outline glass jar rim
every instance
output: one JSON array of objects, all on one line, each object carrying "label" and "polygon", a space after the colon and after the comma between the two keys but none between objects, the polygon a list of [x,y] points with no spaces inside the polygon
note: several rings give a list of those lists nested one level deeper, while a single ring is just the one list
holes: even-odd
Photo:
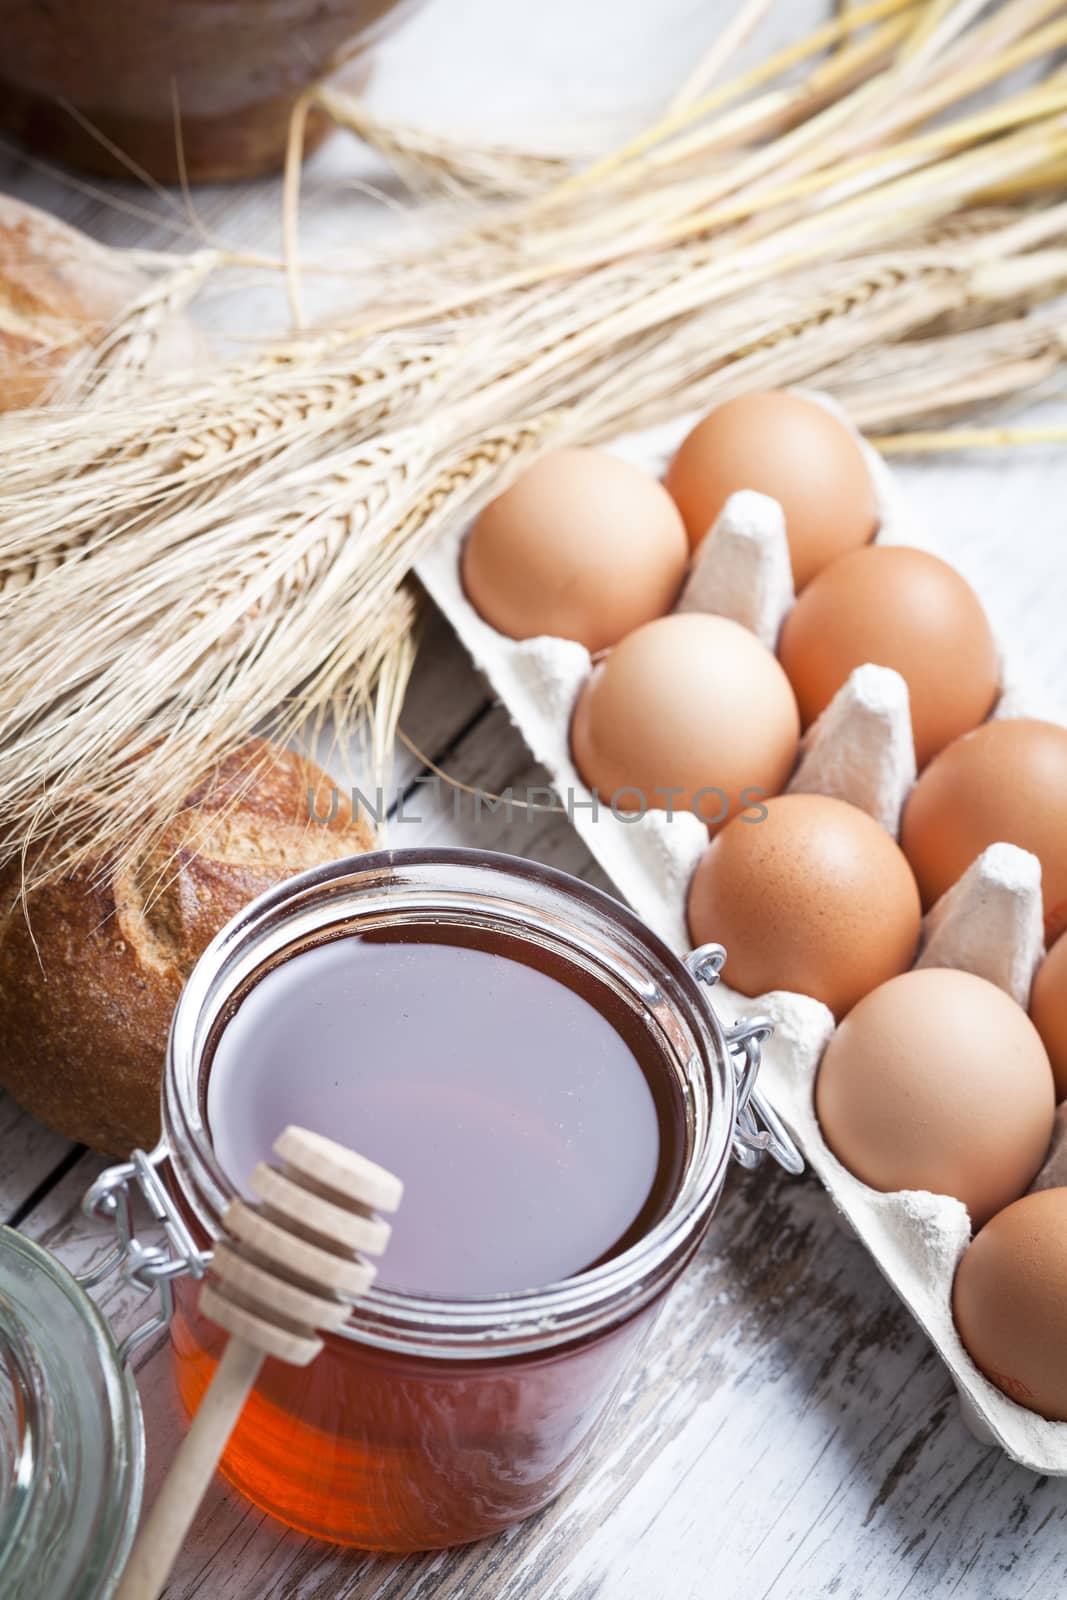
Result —
[{"label": "glass jar rim", "polygon": [[[20,1478],[12,1488],[21,1503],[12,1507],[10,1535],[0,1546],[0,1582],[5,1596],[39,1594],[43,1583],[62,1576],[66,1600],[104,1600],[129,1556],[141,1507],[145,1465],[143,1417],[136,1385],[101,1311],[65,1266],[37,1242],[7,1226],[0,1228],[0,1345],[10,1377],[17,1388],[25,1445]],[[63,1543],[56,1545],[56,1516],[62,1518]],[[48,1566],[58,1559],[63,1573]]]},{"label": "glass jar rim", "polygon": [[[682,1070],[690,1128],[685,1165],[677,1193],[663,1217],[627,1250],[599,1266],[549,1285],[469,1300],[440,1300],[376,1286],[359,1302],[340,1337],[414,1354],[509,1355],[568,1342],[623,1320],[646,1303],[683,1263],[701,1236],[726,1178],[736,1111],[736,1078],[723,1031],[696,978],[660,938],[618,900],[581,880],[524,858],[467,848],[380,850],[326,864],[285,881],[249,904],[219,932],[191,972],[173,1018],[162,1091],[163,1139],[152,1160],[168,1160],[181,1197],[208,1238],[217,1237],[222,1213],[236,1192],[214,1155],[200,1100],[202,1056],[211,1024],[243,982],[298,938],[358,924],[359,916],[399,914],[399,895],[412,918],[423,913],[502,917],[516,927],[588,941],[604,961],[609,951],[645,963],[659,1003],[687,1033],[692,1048]],[[630,988],[652,1009],[635,976]]]}]

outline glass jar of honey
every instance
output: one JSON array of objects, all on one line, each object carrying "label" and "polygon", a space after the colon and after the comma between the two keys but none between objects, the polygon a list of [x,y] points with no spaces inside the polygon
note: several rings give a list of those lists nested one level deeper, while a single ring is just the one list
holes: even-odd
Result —
[{"label": "glass jar of honey", "polygon": [[797,1170],[796,1150],[752,1086],[765,1027],[758,1019],[724,1031],[706,998],[723,953],[711,946],[682,962],[620,903],[574,879],[523,860],[468,851],[409,850],[355,857],[295,878],[254,902],[221,932],[192,973],[175,1015],[163,1089],[163,1142],[156,1152],[102,1177],[89,1204],[108,1210],[135,1169],[150,1180],[178,1262],[165,1276],[180,1393],[194,1411],[219,1361],[225,1338],[198,1310],[198,1284],[227,1206],[283,1126],[294,1122],[342,1141],[402,1176],[406,1192],[375,1284],[309,1369],[267,1362],[224,1455],[221,1469],[245,1496],[298,1530],[339,1543],[395,1553],[436,1548],[488,1536],[545,1506],[577,1473],[670,1286],[700,1244],[721,1191],[731,1152],[751,1166],[764,1148]]}]

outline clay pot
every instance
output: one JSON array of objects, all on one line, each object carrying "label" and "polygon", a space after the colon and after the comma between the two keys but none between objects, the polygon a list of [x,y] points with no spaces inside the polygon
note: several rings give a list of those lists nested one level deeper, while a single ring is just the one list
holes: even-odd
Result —
[{"label": "clay pot", "polygon": [[[300,92],[343,62],[357,61],[385,24],[412,7],[418,0],[49,0],[0,0],[0,125],[47,155],[101,174],[131,175],[109,144],[161,182],[174,182],[180,175],[174,106],[179,105],[185,169],[192,182],[236,179],[275,170],[282,164],[289,115]],[[311,116],[308,131],[308,150],[328,131],[327,119]]]}]

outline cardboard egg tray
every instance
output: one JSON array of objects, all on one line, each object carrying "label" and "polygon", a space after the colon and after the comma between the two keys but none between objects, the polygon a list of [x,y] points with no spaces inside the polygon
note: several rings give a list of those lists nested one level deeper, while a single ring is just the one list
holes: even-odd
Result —
[{"label": "cardboard egg tray", "polygon": [[[955,1332],[950,1298],[955,1269],[971,1237],[970,1220],[961,1201],[923,1191],[876,1192],[852,1176],[827,1148],[814,1115],[813,1092],[818,1063],[835,1026],[830,1010],[811,997],[782,990],[750,999],[722,985],[715,1002],[725,1021],[758,1012],[771,1016],[776,1030],[764,1050],[761,1086],[828,1190],[846,1226],[858,1236],[936,1347],[956,1384],[964,1419],[974,1432],[1036,1472],[1067,1474],[1067,1423],[1050,1423],[1007,1398],[978,1371]],[[605,805],[595,806],[570,757],[569,729],[574,703],[592,665],[588,651],[576,642],[546,636],[516,643],[483,622],[463,593],[459,562],[464,530],[440,541],[417,569],[421,580],[507,708],[535,758],[547,769],[584,843],[637,913],[679,954],[690,948],[685,913],[687,883],[709,839],[703,823],[687,811],[669,818],[662,810],[622,821]],[[903,679],[890,669],[868,664],[856,670],[802,741],[799,763],[787,790],[833,795],[865,809],[897,838],[901,809],[916,776],[907,692]],[[994,981],[1024,1006],[1043,947],[1040,865],[1034,856],[1007,843],[990,847],[925,917],[916,965],[960,967]],[[721,613],[752,629],[771,649],[794,596],[781,507],[774,500],[747,490],[733,496],[697,553],[676,608]],[[905,543],[938,553],[908,510],[882,459],[861,440],[879,497],[879,543]],[[616,441],[611,450],[658,476],[696,417]],[[1001,694],[993,716],[1027,715],[1066,720],[1013,679],[1011,655],[1001,650]],[[1059,1108],[1052,1150],[1033,1187],[1067,1182],[1067,1104]],[[808,395],[841,415],[825,396]]]}]

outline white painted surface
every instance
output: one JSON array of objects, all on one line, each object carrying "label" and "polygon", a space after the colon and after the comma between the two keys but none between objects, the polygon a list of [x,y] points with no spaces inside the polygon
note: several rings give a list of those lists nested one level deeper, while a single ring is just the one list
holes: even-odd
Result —
[{"label": "white painted surface", "polygon": [[[760,1174],[734,1180],[705,1251],[670,1303],[643,1371],[636,1374],[589,1473],[547,1514],[491,1545],[411,1561],[369,1560],[297,1539],[217,1485],[167,1594],[177,1600],[540,1600],[711,1600],[811,1600],[824,1594],[878,1600],[953,1594],[968,1600],[1052,1600],[1067,1588],[1067,1484],[1026,1474],[966,1434],[939,1362],[861,1250],[840,1236],[820,1188]],[[616,121],[616,111],[666,96],[734,7],[725,0],[544,0],[526,9],[492,0],[436,0],[383,52],[372,92],[378,107],[444,126],[499,132]],[[908,495],[945,550],[978,587],[999,631],[1013,638],[1049,685],[1062,684],[1067,666],[1066,458],[1049,449],[900,465]],[[494,790],[541,781],[521,743],[444,630],[431,629],[404,721],[417,743],[458,777]],[[0,1102],[0,1203],[73,1264],[90,1250],[76,1201],[100,1162],[85,1156],[64,1172],[65,1143]],[[351,263],[382,227],[415,229],[408,219],[384,214],[353,186],[381,172],[343,135],[310,163],[303,210],[308,253],[331,250]],[[584,849],[563,820],[540,812],[510,823],[484,817],[476,832],[466,800],[435,807],[425,792],[394,831],[395,843],[465,842],[522,852],[596,878]],[[0,155],[0,184],[117,244],[161,244],[183,236],[180,210],[133,187],[108,190],[113,199],[157,215],[149,221]],[[277,248],[278,185],[268,182],[197,194],[198,211],[208,229],[238,243]],[[155,1484],[179,1427],[164,1350],[153,1350],[141,1364]],[[273,285],[210,301],[207,320],[230,329],[278,325],[283,307]],[[811,0],[782,0],[750,53],[797,30],[822,8]],[[121,1287],[104,1296],[120,1327],[144,1314],[138,1296]]]}]

